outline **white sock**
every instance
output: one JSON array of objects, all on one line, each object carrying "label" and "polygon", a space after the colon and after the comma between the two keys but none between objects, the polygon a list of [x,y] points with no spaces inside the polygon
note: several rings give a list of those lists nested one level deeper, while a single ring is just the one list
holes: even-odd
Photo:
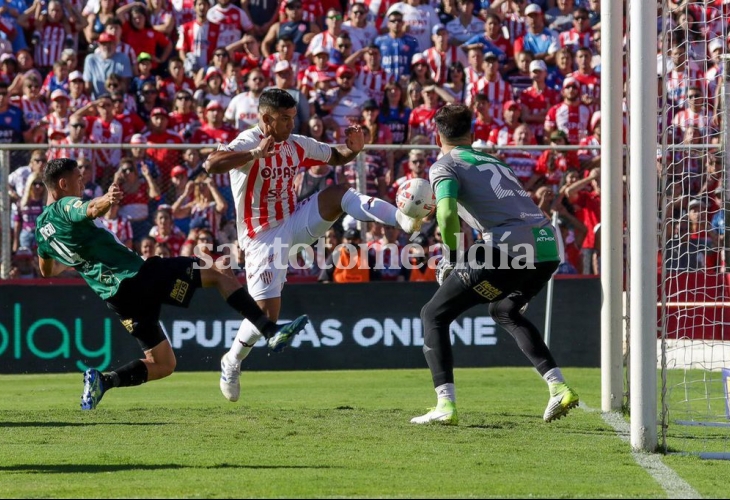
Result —
[{"label": "white sock", "polygon": [[565,381],[561,372],[560,368],[557,367],[550,370],[544,374],[542,378],[549,384],[554,383],[564,383]]},{"label": "white sock", "polygon": [[435,388],[436,393],[439,400],[446,399],[455,404],[456,397],[455,399],[455,387],[454,383],[446,383]]},{"label": "white sock", "polygon": [[396,217],[397,208],[394,206],[378,198],[366,196],[350,188],[344,195],[341,202],[341,206],[343,210],[357,220],[364,221],[372,221],[391,226],[397,226]]},{"label": "white sock", "polygon": [[244,319],[241,323],[235,339],[227,355],[227,358],[230,363],[239,363],[248,356],[255,343],[260,339],[262,335],[254,326],[250,321]]}]

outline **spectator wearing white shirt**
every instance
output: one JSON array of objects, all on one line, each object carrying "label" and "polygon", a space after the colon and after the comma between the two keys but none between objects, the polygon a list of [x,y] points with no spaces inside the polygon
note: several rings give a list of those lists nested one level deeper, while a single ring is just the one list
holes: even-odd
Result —
[{"label": "spectator wearing white shirt", "polygon": [[431,34],[433,27],[440,23],[438,15],[434,8],[427,4],[422,5],[420,0],[405,0],[407,1],[395,3],[387,12],[398,11],[402,13],[404,22],[407,28],[407,33],[415,38],[418,42],[420,49],[424,50],[432,45],[431,40]]},{"label": "spectator wearing white shirt", "polygon": [[329,102],[335,104],[330,114],[325,119],[325,125],[329,127],[332,123],[338,127],[339,137],[344,137],[344,129],[353,123],[362,119],[362,109],[365,102],[369,98],[367,94],[353,86],[356,74],[354,70],[348,66],[341,66],[336,73],[336,81],[338,86],[328,91],[327,96]]}]

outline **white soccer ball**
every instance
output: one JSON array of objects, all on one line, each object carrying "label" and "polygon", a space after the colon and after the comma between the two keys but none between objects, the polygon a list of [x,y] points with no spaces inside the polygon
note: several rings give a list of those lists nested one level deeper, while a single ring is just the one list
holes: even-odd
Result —
[{"label": "white soccer ball", "polygon": [[429,182],[425,179],[417,178],[408,180],[398,188],[396,196],[396,207],[407,216],[417,219],[421,219],[432,213],[436,206],[436,198]]}]

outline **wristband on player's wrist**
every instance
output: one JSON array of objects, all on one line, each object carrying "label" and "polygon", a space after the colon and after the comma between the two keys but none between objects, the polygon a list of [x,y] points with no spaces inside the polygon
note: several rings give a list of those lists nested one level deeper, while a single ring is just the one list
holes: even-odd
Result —
[{"label": "wristband on player's wrist", "polygon": [[258,147],[253,149],[250,151],[253,160],[257,160],[261,158],[263,156],[263,152],[262,148]]}]

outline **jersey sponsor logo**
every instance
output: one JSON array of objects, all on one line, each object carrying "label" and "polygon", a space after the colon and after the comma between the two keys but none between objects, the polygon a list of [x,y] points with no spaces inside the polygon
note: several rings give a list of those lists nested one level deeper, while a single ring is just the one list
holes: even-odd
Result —
[{"label": "jersey sponsor logo", "polygon": [[261,275],[261,281],[267,285],[270,284],[273,280],[273,274],[272,272],[267,270],[268,271],[264,271]]},{"label": "jersey sponsor logo", "polygon": [[73,208],[78,208],[82,206],[83,202],[80,200],[78,200],[72,204]]},{"label": "jersey sponsor logo", "polygon": [[501,294],[502,294],[502,291],[494,286],[486,280],[485,280],[477,284],[473,289],[474,291],[488,300],[493,300]]},{"label": "jersey sponsor logo", "polygon": [[130,333],[132,333],[134,329],[134,323],[133,319],[129,318],[127,319],[122,319],[121,322],[125,329]]},{"label": "jersey sponsor logo", "polygon": [[47,223],[47,224],[43,226],[40,230],[41,235],[45,238],[50,238],[54,233],[55,235],[56,230],[52,223]]},{"label": "jersey sponsor logo", "polygon": [[189,287],[188,283],[187,283],[179,279],[177,279],[172,291],[170,297],[179,302],[183,304]]},{"label": "jersey sponsor logo", "polygon": [[263,179],[293,178],[296,175],[297,169],[296,165],[291,167],[275,167],[277,168],[266,167],[261,170],[261,175]]}]

